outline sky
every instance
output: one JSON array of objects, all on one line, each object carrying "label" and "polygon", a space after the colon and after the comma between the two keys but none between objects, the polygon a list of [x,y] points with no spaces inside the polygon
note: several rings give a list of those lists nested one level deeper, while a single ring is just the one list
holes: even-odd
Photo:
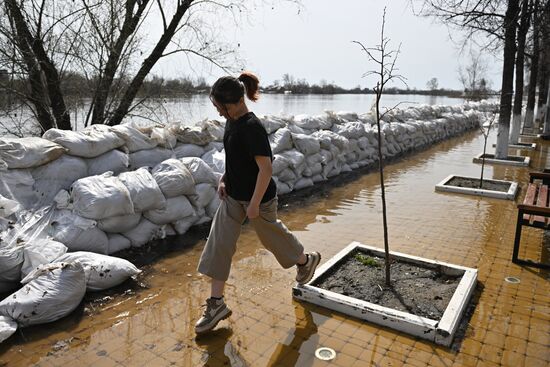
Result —
[{"label": "sky", "polygon": [[[405,77],[409,88],[425,89],[427,81],[435,76],[441,88],[462,89],[458,74],[459,66],[466,66],[468,52],[459,50],[458,46],[451,41],[447,27],[431,19],[414,15],[409,0],[382,1],[378,0],[302,0],[302,7],[285,1],[276,1],[274,7],[266,6],[250,10],[249,19],[236,26],[231,22],[223,22],[220,26],[227,41],[239,44],[240,56],[245,60],[245,67],[258,75],[262,85],[269,85],[286,73],[300,79],[305,79],[310,83],[318,83],[323,80],[348,88],[361,87],[373,87],[375,83],[372,78],[362,78],[363,74],[375,67],[361,50],[359,46],[351,41],[359,41],[369,48],[379,44],[383,10],[386,6],[386,34],[390,41],[390,49],[397,49],[401,43],[401,52],[397,60],[398,73]],[[190,68],[187,59],[179,57],[170,57],[163,60],[154,68],[154,74],[166,77],[177,77]],[[487,77],[494,89],[500,89],[501,79],[501,55],[484,54],[484,58],[488,66]],[[222,70],[210,67],[193,67],[210,82],[225,74]],[[401,82],[395,82],[394,87],[405,87]]]}]

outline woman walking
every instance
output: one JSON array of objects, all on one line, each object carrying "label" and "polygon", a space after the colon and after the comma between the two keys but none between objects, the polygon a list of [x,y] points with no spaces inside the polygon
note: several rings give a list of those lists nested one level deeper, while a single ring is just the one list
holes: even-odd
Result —
[{"label": "woman walking", "polygon": [[276,185],[272,178],[272,154],[267,134],[260,121],[253,112],[249,111],[244,99],[245,94],[252,102],[259,98],[259,79],[251,72],[244,72],[237,78],[227,76],[219,78],[214,84],[210,93],[210,98],[220,115],[227,119],[224,137],[225,161],[225,172],[219,182],[218,193],[222,201],[213,219],[209,236],[198,265],[198,271],[211,278],[211,297],[206,300],[206,308],[203,315],[196,323],[195,330],[197,334],[203,334],[213,329],[220,321],[229,317],[231,313],[223,298],[224,287],[229,275],[232,257],[235,251],[242,224],[247,217],[264,246],[274,254],[280,265],[285,269],[297,265],[296,281],[301,285],[310,281],[321,258],[318,252],[305,254],[303,246],[277,217],[277,192]]}]

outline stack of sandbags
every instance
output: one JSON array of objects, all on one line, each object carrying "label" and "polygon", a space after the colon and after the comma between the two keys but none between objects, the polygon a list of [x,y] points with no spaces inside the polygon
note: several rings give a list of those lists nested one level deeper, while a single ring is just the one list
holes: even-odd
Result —
[{"label": "stack of sandbags", "polygon": [[[123,259],[87,252],[64,253],[65,248],[60,244],[42,242],[33,244],[33,248],[28,248],[30,259],[28,263],[29,267],[23,275],[21,288],[0,302],[0,343],[16,332],[17,327],[22,327],[56,321],[72,312],[80,303],[86,291],[96,291],[111,288],[142,272],[128,261]],[[39,253],[42,246],[42,254]]]}]

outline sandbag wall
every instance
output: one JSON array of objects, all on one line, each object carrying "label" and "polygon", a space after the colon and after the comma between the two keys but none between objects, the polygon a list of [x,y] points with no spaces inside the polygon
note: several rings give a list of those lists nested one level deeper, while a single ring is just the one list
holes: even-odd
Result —
[{"label": "sandbag wall", "polygon": [[[111,254],[130,247],[140,247],[155,238],[185,233],[191,226],[210,221],[220,203],[216,193],[217,182],[224,170],[223,134],[224,124],[216,121],[204,121],[194,126],[172,125],[146,128],[127,125],[114,126],[94,125],[80,132],[50,129],[40,138],[0,139],[0,239],[5,238],[0,244],[0,291],[19,281],[24,259],[22,247],[38,238],[63,244],[70,251],[87,251],[103,254]],[[260,116],[267,131],[274,155],[273,172],[280,195],[309,186],[344,172],[375,163],[377,159],[376,125],[372,114],[338,113],[326,112],[317,116],[300,115],[291,117]],[[383,156],[387,158],[408,152],[478,127],[485,115],[496,110],[496,104],[482,102],[455,106],[422,106],[392,110],[385,114],[382,126]],[[1,261],[2,255],[10,261]]]},{"label": "sandbag wall", "polygon": [[[56,204],[46,232],[73,251],[83,250],[109,254],[131,246],[141,246],[154,238],[176,233],[185,233],[191,225],[211,220],[219,202],[215,190],[219,176],[224,172],[223,124],[216,121],[204,121],[193,127],[177,125],[142,128],[126,125],[115,126],[95,125],[81,132],[49,130],[40,138],[0,139],[0,166],[4,166],[0,180],[0,196],[19,202],[20,208],[29,209]],[[300,115],[292,117],[260,116],[267,131],[274,155],[273,172],[280,195],[309,186],[344,172],[377,162],[376,126],[372,114],[338,113],[327,112],[317,116]],[[382,125],[383,155],[387,158],[402,154],[456,135],[478,126],[484,114],[495,110],[495,104],[481,102],[455,106],[424,106],[392,110],[386,114]],[[4,212],[0,208],[0,217],[8,217]]]}]

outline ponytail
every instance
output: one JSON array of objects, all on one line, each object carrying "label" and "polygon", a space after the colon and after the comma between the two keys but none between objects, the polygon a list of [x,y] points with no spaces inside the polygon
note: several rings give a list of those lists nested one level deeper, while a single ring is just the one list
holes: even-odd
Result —
[{"label": "ponytail", "polygon": [[251,101],[256,101],[259,97],[259,80],[256,75],[250,72],[244,72],[237,78],[230,76],[224,76],[218,79],[214,84],[210,92],[210,97],[222,104],[237,103],[246,94]]},{"label": "ponytail", "polygon": [[258,100],[259,96],[259,80],[256,75],[251,72],[245,71],[237,79],[244,84],[247,97],[254,102]]}]

